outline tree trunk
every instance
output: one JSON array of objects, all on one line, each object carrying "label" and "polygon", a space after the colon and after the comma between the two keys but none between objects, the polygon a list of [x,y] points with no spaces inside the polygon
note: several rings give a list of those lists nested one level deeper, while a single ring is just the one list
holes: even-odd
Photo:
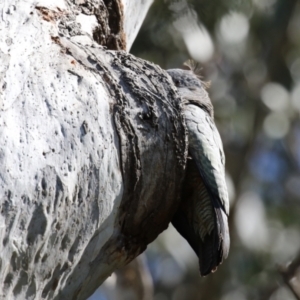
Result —
[{"label": "tree trunk", "polygon": [[[0,182],[0,299],[86,299],[117,268],[125,265],[145,249],[168,225],[178,205],[178,197],[186,160],[187,145],[185,127],[181,111],[180,101],[167,74],[157,66],[137,58],[123,51],[112,51],[107,49],[129,49],[148,7],[151,1],[83,0],[36,1],[32,0],[5,0],[0,6]],[[131,15],[133,6],[136,10],[135,15]]]}]

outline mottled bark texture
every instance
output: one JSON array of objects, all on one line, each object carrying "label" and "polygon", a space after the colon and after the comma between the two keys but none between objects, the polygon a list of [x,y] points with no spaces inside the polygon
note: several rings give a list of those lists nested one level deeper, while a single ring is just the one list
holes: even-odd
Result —
[{"label": "mottled bark texture", "polygon": [[50,22],[57,22],[61,33],[65,36],[73,36],[85,34],[85,31],[89,33],[97,43],[112,50],[126,50],[126,38],[123,26],[124,26],[123,6],[122,1],[118,0],[65,0],[66,3],[69,9],[53,9],[40,5],[35,5],[35,8],[40,12],[43,19]]},{"label": "mottled bark texture", "polygon": [[0,299],[86,299],[113,270],[126,264],[143,251],[156,236],[167,227],[178,205],[178,198],[186,160],[186,132],[178,96],[167,74],[158,67],[124,52],[107,51],[92,39],[93,35],[76,27],[76,11],[73,7],[96,1],[51,1],[51,7],[45,8],[45,1],[5,1],[0,6],[0,208]]}]

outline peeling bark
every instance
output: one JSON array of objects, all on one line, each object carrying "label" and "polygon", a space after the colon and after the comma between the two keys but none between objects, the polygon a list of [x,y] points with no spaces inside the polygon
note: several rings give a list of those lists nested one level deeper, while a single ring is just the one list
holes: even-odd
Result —
[{"label": "peeling bark", "polygon": [[[109,51],[93,40],[93,31],[78,25],[84,7],[91,12],[90,18],[97,20],[90,1],[54,1],[47,8],[44,2],[17,1],[6,1],[0,8],[2,18],[0,30],[0,243],[0,299],[86,299],[113,270],[126,264],[144,250],[168,224],[178,206],[178,197],[185,167],[187,148],[185,126],[181,111],[180,100],[167,74],[157,66],[120,51]],[[108,16],[103,31],[108,42],[110,33],[122,32],[107,26],[110,22]],[[110,1],[99,1],[100,7]],[[120,45],[116,38],[111,45]],[[117,1],[110,2],[119,5]]]}]

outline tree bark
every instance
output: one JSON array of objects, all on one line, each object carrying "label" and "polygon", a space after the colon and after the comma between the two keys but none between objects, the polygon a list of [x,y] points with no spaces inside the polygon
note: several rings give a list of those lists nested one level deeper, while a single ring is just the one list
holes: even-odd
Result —
[{"label": "tree bark", "polygon": [[[0,182],[0,299],[86,299],[117,268],[123,266],[143,251],[168,225],[178,205],[178,197],[185,167],[187,148],[185,125],[182,117],[180,100],[167,74],[157,66],[137,58],[123,51],[112,51],[107,49],[128,49],[138,26],[137,16],[133,16],[136,26],[124,25],[128,19],[122,17],[129,1],[58,0],[54,1],[4,0],[0,7]],[[146,5],[135,6],[142,10],[147,8],[147,1],[141,1]],[[131,33],[125,28],[135,28]]]}]

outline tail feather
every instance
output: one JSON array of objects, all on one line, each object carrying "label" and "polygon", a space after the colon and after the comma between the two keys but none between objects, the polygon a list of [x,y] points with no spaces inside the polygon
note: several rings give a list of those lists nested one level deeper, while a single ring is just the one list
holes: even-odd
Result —
[{"label": "tail feather", "polygon": [[215,216],[216,216],[214,229],[210,234],[205,236],[204,240],[200,239],[199,251],[198,255],[199,259],[200,269],[201,276],[206,276],[212,272],[216,271],[217,267],[227,258],[229,250],[229,238],[228,227],[227,216],[221,208],[215,208]]},{"label": "tail feather", "polygon": [[228,222],[228,217],[225,213],[222,208],[218,208],[220,209],[217,209],[216,214],[218,222],[217,222],[219,234],[220,236],[219,241],[220,239],[220,248],[222,251],[222,259],[226,259],[228,256],[230,245],[229,231]]},{"label": "tail feather", "polygon": [[195,252],[199,259],[199,266],[201,275],[205,276],[212,272],[214,272],[217,268],[228,255],[230,240],[229,242],[228,218],[223,206],[218,196],[208,189],[198,170],[194,160],[189,160],[187,164],[187,171],[183,186],[181,197],[181,205],[171,221],[177,230],[188,242]]},{"label": "tail feather", "polygon": [[201,276],[205,276],[215,271],[217,267],[220,263],[220,255],[219,251],[216,246],[217,243],[218,245],[217,235],[214,230],[210,235],[206,235],[205,239],[200,241],[199,253],[198,254],[199,260],[199,264],[200,272]]},{"label": "tail feather", "polygon": [[215,271],[220,264],[227,258],[229,249],[229,238],[227,216],[223,211],[224,210],[220,209],[215,209],[216,217],[216,225],[213,231],[202,240],[190,224],[189,220],[182,210],[179,209],[174,216],[172,220],[173,225],[182,236],[184,236],[192,248],[195,252],[199,259],[199,264],[200,272],[201,276],[205,276]]}]

